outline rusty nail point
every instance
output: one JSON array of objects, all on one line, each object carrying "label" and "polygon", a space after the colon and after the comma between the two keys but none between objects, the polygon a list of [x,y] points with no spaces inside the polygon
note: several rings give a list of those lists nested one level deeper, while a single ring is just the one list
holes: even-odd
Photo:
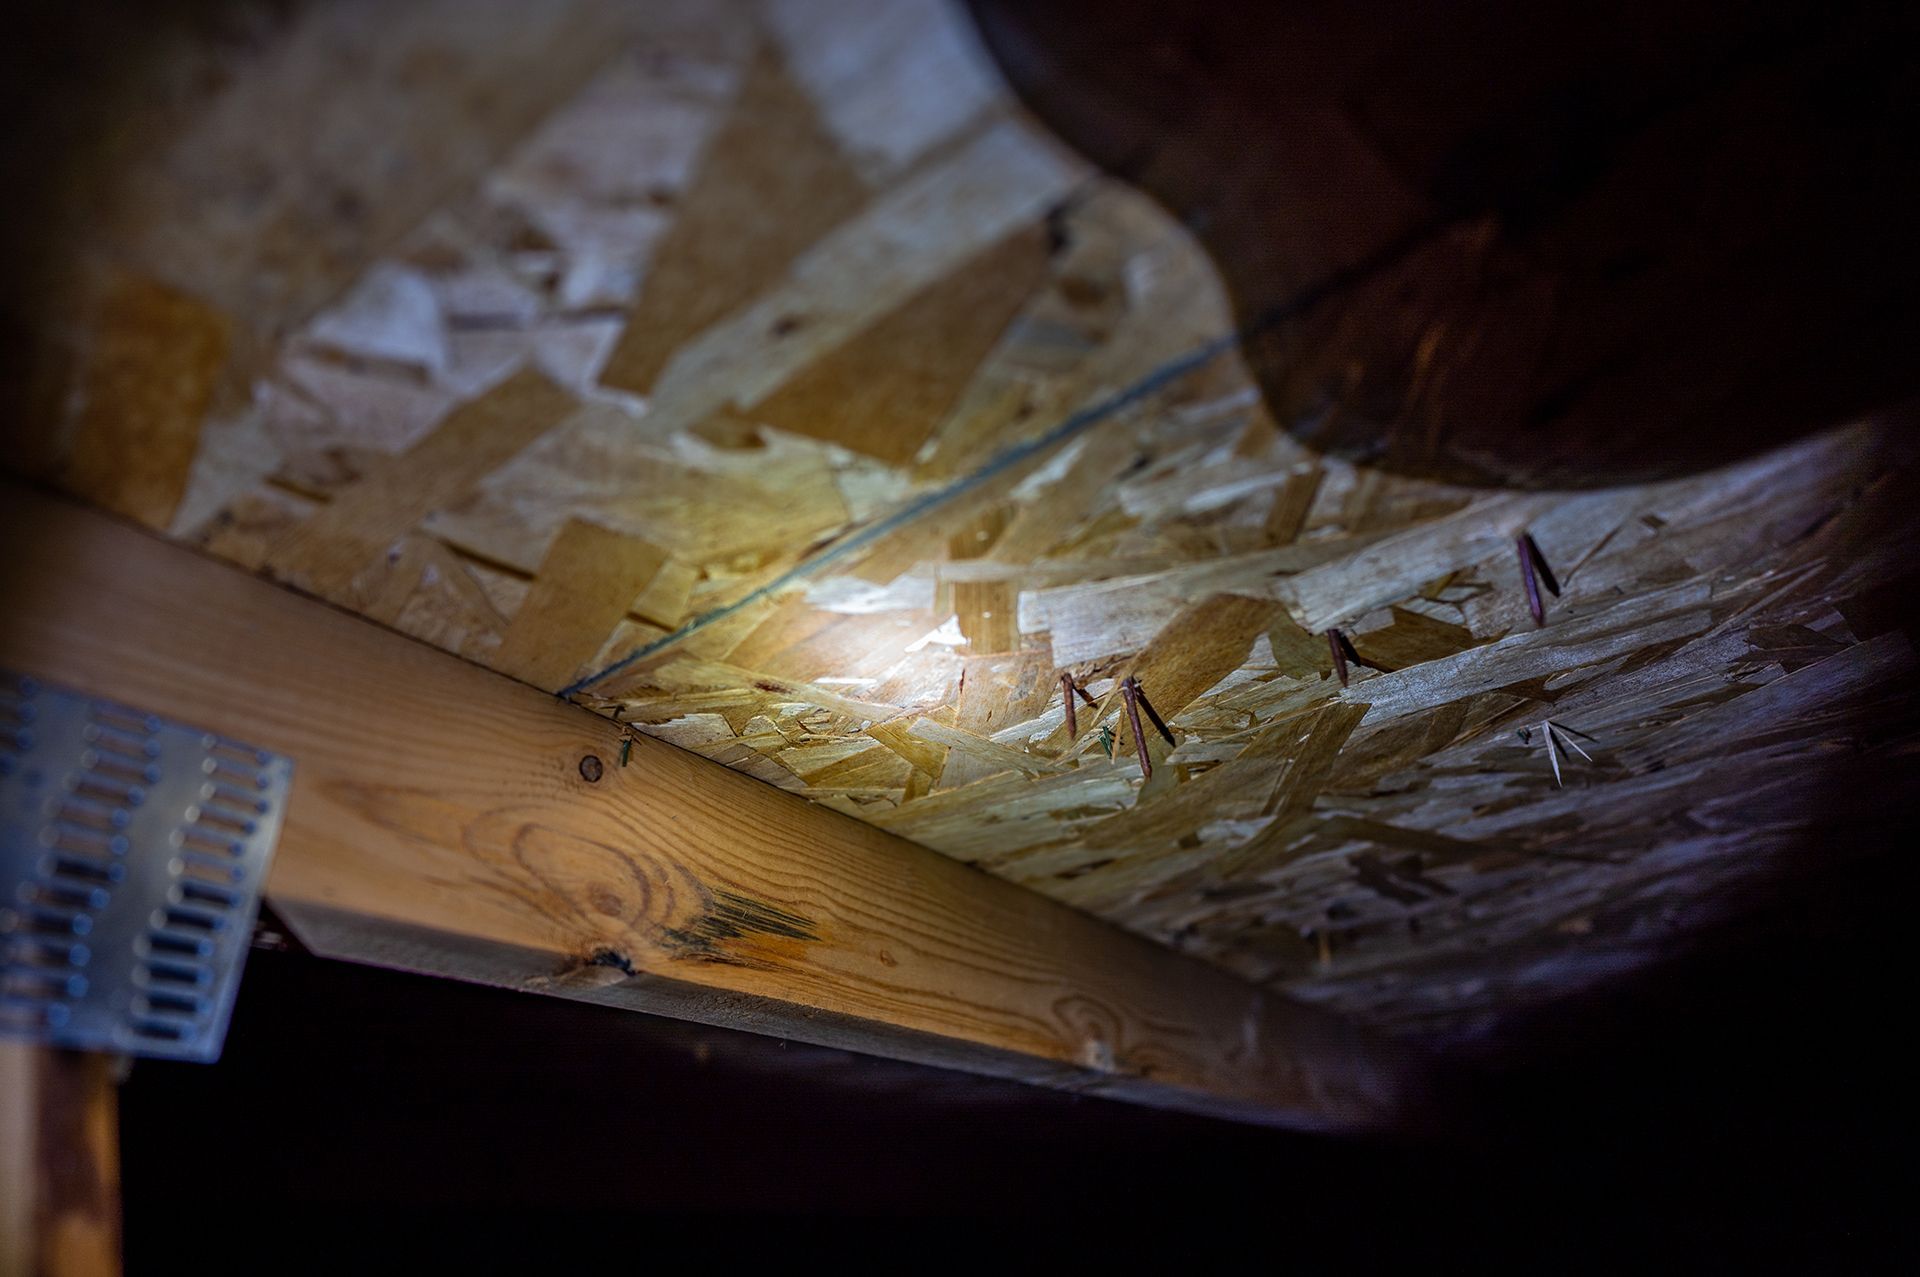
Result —
[{"label": "rusty nail point", "polygon": [[1559,584],[1530,533],[1521,532],[1515,540],[1530,613],[1537,627],[1544,626],[1545,605],[1541,593],[1542,583],[1556,599],[1560,594]]},{"label": "rusty nail point", "polygon": [[1332,659],[1342,688],[1349,687],[1349,671],[1344,646],[1345,640],[1339,628],[1330,628],[1327,633]]},{"label": "rusty nail point", "polygon": [[1138,757],[1142,768],[1143,780],[1152,778],[1152,766],[1142,730],[1139,709],[1139,693],[1136,681],[1130,676],[1122,683],[1122,691],[1135,741]]},{"label": "rusty nail point", "polygon": [[1169,746],[1177,747],[1178,743],[1171,731],[1154,708],[1146,694],[1136,679],[1134,683],[1135,694],[1140,706],[1145,712],[1149,720]]},{"label": "rusty nail point", "polygon": [[1529,556],[1532,561],[1539,581],[1553,597],[1558,598],[1561,594],[1561,587],[1545,556],[1530,533],[1523,533],[1522,538]]},{"label": "rusty nail point", "polygon": [[587,754],[580,759],[579,770],[581,776],[590,783],[597,783],[602,777],[604,769],[602,761],[597,755]]},{"label": "rusty nail point", "polygon": [[1079,733],[1074,695],[1076,688],[1071,672],[1063,671],[1060,676],[1063,692],[1063,700],[1066,724],[1070,739],[1077,739]]}]

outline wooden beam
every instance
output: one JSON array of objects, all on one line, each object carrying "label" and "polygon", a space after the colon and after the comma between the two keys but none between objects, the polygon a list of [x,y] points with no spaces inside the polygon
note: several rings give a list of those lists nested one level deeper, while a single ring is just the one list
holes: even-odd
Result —
[{"label": "wooden beam", "polygon": [[8,555],[0,573],[0,664],[255,743],[295,758],[295,781],[267,894],[306,945],[323,955],[638,1008],[666,1015],[1164,1105],[1303,1125],[1358,1126],[1390,1120],[1403,1087],[1398,1059],[1356,1028],[850,818],[651,739],[636,739],[623,767],[621,729],[605,718],[95,513],[31,493],[0,487]]},{"label": "wooden beam", "polygon": [[0,1040],[0,1273],[25,1277],[95,1277],[120,1271],[120,1232],[117,1097],[113,1057]]}]

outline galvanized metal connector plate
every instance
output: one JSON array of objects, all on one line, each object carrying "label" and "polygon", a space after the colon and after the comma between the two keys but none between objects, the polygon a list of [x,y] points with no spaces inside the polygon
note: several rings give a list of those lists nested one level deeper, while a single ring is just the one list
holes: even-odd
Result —
[{"label": "galvanized metal connector plate", "polygon": [[62,1046],[211,1062],[220,1052],[267,869],[290,788],[292,760],[140,711],[0,671],[0,971],[0,1033]]}]

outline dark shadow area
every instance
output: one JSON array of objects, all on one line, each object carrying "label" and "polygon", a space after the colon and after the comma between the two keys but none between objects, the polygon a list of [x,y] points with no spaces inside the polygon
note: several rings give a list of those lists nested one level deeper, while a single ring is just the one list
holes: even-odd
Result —
[{"label": "dark shadow area", "polygon": [[[1532,1271],[1763,1267],[1817,1260],[1826,1271],[1892,1268],[1912,1252],[1905,1208],[1911,1062],[1903,1043],[1901,914],[1911,877],[1890,854],[1799,884],[1764,915],[1641,978],[1509,1025],[1492,1054],[1440,1087],[1442,1133],[1416,1140],[1341,1139],[1230,1125],[654,1019],[642,1015],[265,952],[253,956],[223,1061],[213,1067],[140,1062],[122,1094],[129,1272],[175,1271],[189,1220],[196,1271],[336,1270],[418,1259],[434,1267],[542,1269],[612,1256],[651,1263],[673,1254],[790,1259],[844,1229],[873,1243],[920,1234],[899,1256],[1033,1255],[1037,1239],[1078,1260],[1197,1257],[1220,1241],[1251,1239],[1271,1262],[1347,1268],[1524,1266]],[[954,1217],[1015,1221],[985,1232]]]},{"label": "dark shadow area", "polygon": [[1587,487],[1668,477],[1721,465],[1814,429],[1906,401],[1920,386],[1909,352],[1920,332],[1913,230],[1920,198],[1920,48],[1914,7],[1872,3],[1587,0],[1544,6],[1509,0],[1165,4],[1147,0],[971,0],[986,42],[1017,92],[1046,123],[1096,163],[1151,193],[1202,240],[1230,291],[1250,360],[1279,422],[1312,445],[1391,469],[1469,482]]}]

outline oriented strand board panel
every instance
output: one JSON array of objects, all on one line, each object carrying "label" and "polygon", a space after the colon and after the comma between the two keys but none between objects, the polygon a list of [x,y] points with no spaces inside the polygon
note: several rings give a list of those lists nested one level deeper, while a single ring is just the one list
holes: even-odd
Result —
[{"label": "oriented strand board panel", "polygon": [[[201,204],[172,211],[152,234],[77,245],[162,281],[189,355],[149,397],[123,383],[139,358],[118,356],[114,386],[169,443],[104,451],[96,418],[54,422],[45,433],[83,458],[65,473],[80,495],[143,493],[134,514],[184,540],[583,704],[632,728],[1264,983],[1408,1033],[1447,1033],[1640,961],[1777,867],[1845,856],[1861,802],[1910,747],[1915,660],[1896,605],[1913,558],[1914,448],[1897,423],[1848,425],[1732,467],[1669,482],[1578,493],[1494,491],[1398,475],[1318,454],[1271,418],[1238,356],[1224,282],[1189,233],[1139,192],[1095,172],[1022,113],[947,0],[782,0],[756,5],[486,7],[493,41],[421,53],[470,18],[414,0],[380,9],[377,53],[361,83],[314,83],[301,100],[319,122],[361,93],[401,143],[445,161],[382,192],[363,183],[363,152],[301,143],[261,154],[234,118],[275,104],[273,69],[358,40],[346,5],[299,9],[172,140],[173,172],[215,172],[240,152],[286,207],[325,219],[301,193],[342,181],[369,212],[294,238]],[[411,52],[447,95],[497,85],[499,113],[409,112]],[[1561,586],[1535,627],[1514,547],[1530,533]],[[1149,779],[1120,689],[1133,676],[1173,736],[1145,730]],[[290,257],[282,292],[253,298],[261,255]],[[200,387],[223,327],[236,334],[217,394]],[[236,268],[168,276],[164,261],[224,262]],[[1063,673],[1091,697],[1066,724]],[[100,350],[135,352],[104,315]],[[127,198],[159,179],[136,164]]]},{"label": "oriented strand board panel", "polygon": [[643,541],[576,520],[569,522],[549,547],[491,665],[500,671],[540,687],[559,686],[572,680],[583,664],[597,655],[606,639],[666,566],[665,552]]},{"label": "oriented strand board panel", "polygon": [[63,482],[102,507],[158,526],[169,522],[183,493],[197,448],[199,432],[228,350],[228,321],[203,302],[145,277],[121,276],[102,282],[91,318],[93,339],[79,378],[76,435]]}]

